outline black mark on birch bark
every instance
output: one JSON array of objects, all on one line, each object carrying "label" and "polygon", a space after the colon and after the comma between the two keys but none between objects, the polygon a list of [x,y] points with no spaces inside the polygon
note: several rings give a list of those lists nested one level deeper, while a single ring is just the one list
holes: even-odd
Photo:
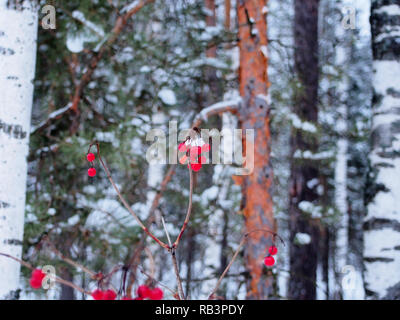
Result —
[{"label": "black mark on birch bark", "polygon": [[22,126],[20,125],[8,124],[0,120],[0,132],[2,131],[6,134],[13,138],[18,139],[22,139],[26,138],[27,134],[27,132],[23,130]]},{"label": "black mark on birch bark", "polygon": [[364,260],[366,262],[372,263],[375,262],[383,262],[387,263],[392,262],[395,260],[392,258],[376,257],[365,257]]},{"label": "black mark on birch bark", "polygon": [[364,231],[379,230],[386,228],[387,228],[400,232],[400,222],[396,220],[387,219],[379,218],[372,218],[364,223],[363,227]]},{"label": "black mark on birch bark", "polygon": [[8,48],[0,47],[0,55],[10,56],[15,54],[15,51],[12,49]]},{"label": "black mark on birch bark", "polygon": [[0,208],[6,208],[10,207],[10,204],[6,202],[0,201]]},{"label": "black mark on birch bark", "polygon": [[21,240],[17,239],[6,239],[5,241],[4,239],[4,244],[11,245],[21,245],[23,244]]}]

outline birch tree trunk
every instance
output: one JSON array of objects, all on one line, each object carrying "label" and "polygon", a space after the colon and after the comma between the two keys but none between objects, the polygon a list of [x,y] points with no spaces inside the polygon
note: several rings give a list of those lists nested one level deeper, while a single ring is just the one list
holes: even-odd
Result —
[{"label": "birch tree trunk", "polygon": [[[293,128],[291,143],[292,152],[290,186],[290,202],[289,207],[290,221],[289,225],[290,231],[290,274],[288,295],[290,299],[301,299],[308,300],[316,298],[316,277],[318,260],[319,238],[319,228],[317,222],[300,209],[300,202],[310,203],[314,206],[318,205],[317,201],[319,197],[317,190],[319,179],[318,164],[314,163],[307,159],[294,159],[295,153],[307,151],[314,154],[318,149],[316,134],[307,136],[301,129]],[[318,119],[318,83],[319,79],[318,58],[318,14],[319,0],[295,0],[294,36],[295,40],[295,70],[301,87],[296,93],[294,111],[297,117],[304,121],[316,123]]]},{"label": "birch tree trunk", "polygon": [[[240,92],[243,103],[238,113],[238,117],[242,130],[254,129],[254,170],[248,175],[244,175],[239,182],[242,186],[242,208],[245,221],[245,228],[247,232],[262,228],[266,229],[275,230],[276,226],[273,214],[273,206],[271,194],[272,170],[270,163],[270,151],[269,102],[267,97],[269,85],[267,67],[268,67],[267,46],[266,0],[237,0],[237,12],[239,29],[238,36],[239,40],[240,62],[239,72]],[[272,296],[274,280],[271,272],[266,270],[263,261],[268,245],[271,245],[271,236],[266,233],[254,232],[249,235],[245,248],[246,267],[249,273],[249,279],[247,285],[247,299],[266,299]],[[244,148],[251,148],[248,141]]]},{"label": "birch tree trunk", "polygon": [[400,156],[399,152],[400,144],[400,38],[399,34],[400,24],[400,4],[398,0],[373,0],[371,8],[371,23],[374,73],[373,80],[374,95],[373,100],[372,139],[372,148],[370,156],[371,165],[375,180],[372,200],[368,205],[368,212],[364,220],[364,254],[366,295],[371,298],[382,299],[400,299],[400,293]]},{"label": "birch tree trunk", "polygon": [[[31,113],[33,94],[33,81],[35,68],[38,13],[37,1],[0,0],[0,135],[0,251],[17,257],[21,257],[24,219],[25,196],[27,172],[27,160]],[[20,267],[18,263],[12,260],[0,257],[0,299],[9,296],[18,288]]]},{"label": "birch tree trunk", "polygon": [[[336,241],[336,273],[340,274],[347,262],[348,246],[348,219],[347,192],[347,168],[348,156],[347,121],[347,107],[349,84],[349,80],[346,71],[346,66],[348,66],[349,48],[349,42],[346,36],[346,31],[341,24],[338,24],[335,31],[338,44],[335,51],[335,62],[336,66],[340,71],[341,77],[337,85],[335,97],[337,102],[336,109],[337,115],[336,130],[339,136],[337,143],[335,170],[334,174],[335,184],[335,206],[339,213],[339,224],[337,228]],[[345,293],[340,284],[341,279],[339,276],[336,290],[339,295],[346,299]],[[341,1],[335,3],[337,10],[340,10],[345,4]]]}]

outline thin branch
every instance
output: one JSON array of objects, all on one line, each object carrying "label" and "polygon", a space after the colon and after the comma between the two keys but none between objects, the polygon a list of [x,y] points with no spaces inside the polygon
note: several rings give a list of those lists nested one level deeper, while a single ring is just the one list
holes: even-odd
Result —
[{"label": "thin branch", "polygon": [[80,269],[87,273],[94,279],[97,273],[96,273],[84,266],[80,264],[65,256],[51,243],[47,237],[43,238],[44,243],[45,241],[49,246],[50,250],[54,253],[62,260],[69,264],[78,269]]},{"label": "thin branch", "polygon": [[239,108],[242,100],[241,98],[236,98],[238,99],[235,99],[224,101],[219,102],[212,105],[203,109],[202,110],[195,118],[193,122],[192,127],[199,127],[202,122],[207,120],[210,116],[217,115],[227,112],[236,113],[238,108]]},{"label": "thin branch", "polygon": [[65,280],[59,277],[56,277],[55,280],[57,282],[70,287],[73,288],[78,291],[85,294],[90,295],[91,295],[91,292],[85,290],[77,285],[76,285],[72,282]]},{"label": "thin branch", "polygon": [[161,282],[157,280],[152,276],[146,273],[143,268],[139,267],[140,272],[156,283],[163,287],[172,293],[175,298],[177,295],[177,293],[173,290]]},{"label": "thin branch", "polygon": [[223,279],[226,275],[233,263],[236,259],[241,249],[248,238],[249,235],[254,232],[264,232],[272,234],[273,238],[273,243],[277,237],[285,245],[284,241],[283,240],[277,233],[267,229],[263,229],[259,228],[261,229],[255,229],[250,231],[243,235],[238,247],[229,263],[219,278],[216,285],[209,296],[208,299],[213,299],[217,290],[218,290],[221,283]]},{"label": "thin branch", "polygon": [[155,264],[153,256],[151,252],[148,247],[145,247],[145,251],[149,259],[150,263],[150,272],[152,276],[152,278],[154,278],[155,272]]},{"label": "thin branch", "polygon": [[121,201],[130,214],[134,217],[137,222],[144,232],[148,235],[154,240],[162,247],[168,250],[169,246],[152,234],[149,230],[143,223],[136,214],[131,208],[125,199],[122,195],[119,189],[113,180],[111,176],[110,172],[108,168],[101,158],[100,149],[99,143],[97,141],[90,144],[88,152],[89,153],[92,146],[96,144],[97,151],[97,155],[100,162],[106,173],[108,178],[115,190]]},{"label": "thin branch", "polygon": [[184,232],[185,231],[191,215],[192,207],[193,186],[193,171],[192,171],[190,163],[189,164],[188,168],[189,166],[190,185],[189,198],[189,202],[186,215],[185,220],[183,224],[179,234],[177,237],[177,238],[172,246],[172,248],[177,248],[177,247]]},{"label": "thin branch", "polygon": [[185,297],[182,284],[182,281],[180,277],[179,270],[176,258],[175,248],[171,248],[170,251],[172,259],[174,269],[177,281],[178,286],[179,298],[183,300],[185,300]]},{"label": "thin branch", "polygon": [[[82,293],[84,293],[90,295],[91,293],[78,286],[71,282],[63,279],[59,277],[55,277],[54,280],[57,282],[73,288],[78,291]],[[17,258],[12,256],[8,254],[2,253],[0,251],[0,255],[11,259],[18,262],[19,263],[24,266],[33,271],[35,268],[30,264],[29,263]]]},{"label": "thin branch", "polygon": [[169,233],[166,227],[165,222],[163,215],[161,215],[161,218],[162,224],[166,234],[169,246],[172,247],[172,245]]}]

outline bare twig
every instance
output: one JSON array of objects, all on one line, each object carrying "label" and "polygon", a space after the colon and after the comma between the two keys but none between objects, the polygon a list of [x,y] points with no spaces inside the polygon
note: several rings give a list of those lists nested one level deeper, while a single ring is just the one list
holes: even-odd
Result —
[{"label": "bare twig", "polygon": [[229,263],[219,278],[216,285],[209,296],[208,299],[213,299],[217,290],[218,290],[221,283],[223,279],[226,275],[233,263],[236,259],[241,249],[248,238],[249,235],[254,232],[264,232],[272,234],[273,238],[273,242],[275,242],[275,238],[278,238],[284,244],[285,244],[283,240],[277,233],[267,229],[263,229],[259,228],[261,229],[255,229],[250,231],[243,235],[238,247]]},{"label": "bare twig", "polygon": [[145,251],[149,259],[150,263],[150,273],[152,277],[153,278],[154,278],[155,272],[155,264],[153,256],[151,252],[148,247],[145,247]]},{"label": "bare twig", "polygon": [[106,173],[108,178],[115,190],[121,201],[130,214],[134,217],[137,222],[144,232],[148,235],[154,240],[162,247],[168,250],[169,246],[152,234],[149,230],[143,223],[136,214],[131,208],[125,199],[122,195],[119,189],[113,180],[111,176],[110,172],[108,168],[101,158],[100,149],[99,143],[97,141],[90,144],[88,152],[89,153],[92,146],[95,145],[97,150],[97,155],[100,162]]},{"label": "bare twig", "polygon": [[170,251],[172,259],[174,269],[177,281],[178,286],[178,290],[180,299],[185,300],[185,297],[182,284],[182,281],[180,277],[179,270],[176,258],[175,248],[171,248]]},{"label": "bare twig", "polygon": [[86,267],[76,262],[62,254],[54,245],[55,244],[51,243],[47,237],[45,237],[44,236],[43,241],[47,243],[51,251],[56,254],[59,258],[69,264],[78,269],[80,269],[87,273],[93,278],[95,278],[96,274],[96,272],[94,272]]},{"label": "bare twig", "polygon": [[191,168],[191,166],[189,163],[189,170],[190,182],[189,201],[186,216],[183,224],[179,234],[177,237],[177,238],[172,246],[173,248],[177,248],[177,247],[184,232],[185,231],[191,215],[192,207],[193,186],[193,172]]},{"label": "bare twig", "polygon": [[169,233],[166,227],[165,222],[163,215],[161,215],[161,218],[162,224],[166,234],[169,246],[172,247],[171,239],[170,238]]},{"label": "bare twig", "polygon": [[175,298],[177,295],[177,293],[173,290],[161,282],[157,280],[152,276],[145,272],[143,268],[139,267],[140,272],[156,283],[163,287],[172,293]]}]

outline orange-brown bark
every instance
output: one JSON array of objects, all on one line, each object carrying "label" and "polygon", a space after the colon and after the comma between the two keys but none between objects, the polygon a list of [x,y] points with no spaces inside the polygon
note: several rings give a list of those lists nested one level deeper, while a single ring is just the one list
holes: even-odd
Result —
[{"label": "orange-brown bark", "polygon": [[[239,29],[240,66],[239,70],[240,92],[243,99],[243,105],[238,114],[242,130],[253,129],[255,138],[254,143],[254,169],[252,173],[237,181],[241,181],[243,198],[242,203],[246,232],[259,228],[267,228],[274,231],[276,227],[273,213],[273,208],[271,196],[272,172],[270,165],[270,137],[268,104],[265,99],[256,96],[267,96],[269,85],[267,69],[268,65],[268,59],[266,55],[267,43],[267,29],[266,16],[263,9],[267,4],[267,0],[239,0],[237,6]],[[247,299],[267,299],[272,293],[272,284],[273,278],[267,274],[263,261],[268,246],[272,241],[271,236],[261,233],[251,233],[245,248],[246,266],[250,275],[247,295]]]},{"label": "orange-brown bark", "polygon": [[[216,24],[216,20],[215,1],[213,0],[205,0],[205,7],[208,9],[206,19],[206,25],[209,26],[215,26]],[[216,56],[216,52],[217,48],[216,48],[215,44],[211,43],[209,48],[207,49],[206,54],[207,57],[211,57],[215,58]]]},{"label": "orange-brown bark", "polygon": [[225,0],[225,20],[224,25],[226,30],[229,31],[230,29],[230,23],[231,17],[230,13],[231,7],[231,1],[229,0]]}]

